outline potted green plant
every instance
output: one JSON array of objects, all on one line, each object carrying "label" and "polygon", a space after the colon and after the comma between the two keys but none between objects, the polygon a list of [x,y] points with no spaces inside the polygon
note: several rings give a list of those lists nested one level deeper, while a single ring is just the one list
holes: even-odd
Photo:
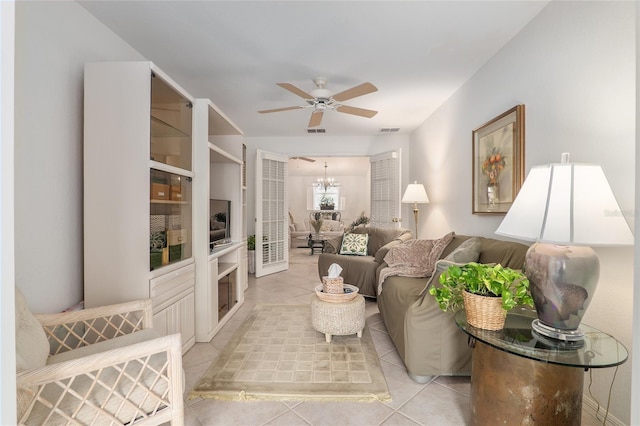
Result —
[{"label": "potted green plant", "polygon": [[348,233],[352,231],[357,227],[362,225],[366,225],[370,223],[370,218],[366,217],[364,211],[362,211],[360,215],[351,223],[347,229]]},{"label": "potted green plant", "polygon": [[320,202],[320,209],[323,210],[332,210],[335,208],[335,204],[333,198],[326,195],[326,194],[321,197]]},{"label": "potted green plant", "polygon": [[249,235],[247,238],[248,260],[248,272],[251,273],[255,273],[255,235]]},{"label": "potted green plant", "polygon": [[[529,291],[529,281],[522,272],[496,265],[489,265],[472,262],[461,266],[453,265],[440,275],[439,284],[431,287],[428,292],[434,296],[440,308],[444,311],[456,311],[464,307],[467,315],[467,321],[470,325],[480,328],[495,330],[502,328],[508,311],[519,305],[527,305],[533,307],[533,300]],[[490,310],[485,305],[479,306],[482,302],[488,304],[494,309]],[[481,311],[477,312],[473,309],[480,307]]]}]

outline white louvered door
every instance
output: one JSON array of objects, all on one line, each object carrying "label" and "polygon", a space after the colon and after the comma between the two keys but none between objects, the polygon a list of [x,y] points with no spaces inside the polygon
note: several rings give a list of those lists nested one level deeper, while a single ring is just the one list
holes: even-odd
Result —
[{"label": "white louvered door", "polygon": [[287,192],[288,184],[288,157],[264,151],[257,150],[256,173],[257,180],[256,185],[256,229],[256,278],[288,269],[288,196]]},{"label": "white louvered door", "polygon": [[371,220],[370,225],[380,227],[399,227],[400,222],[401,200],[400,175],[400,152],[393,151],[375,155],[370,158],[371,180]]}]

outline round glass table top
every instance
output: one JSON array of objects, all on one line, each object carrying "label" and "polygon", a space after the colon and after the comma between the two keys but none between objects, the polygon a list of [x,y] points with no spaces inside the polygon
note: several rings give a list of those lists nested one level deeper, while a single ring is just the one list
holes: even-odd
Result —
[{"label": "round glass table top", "polygon": [[582,323],[580,327],[585,333],[584,340],[577,342],[565,342],[549,338],[541,335],[532,330],[531,322],[538,317],[534,309],[524,307],[517,307],[507,314],[504,329],[495,331],[479,329],[468,324],[464,310],[458,311],[455,315],[455,320],[458,327],[470,336],[497,349],[513,354],[539,361],[566,366],[586,368],[599,368],[612,367],[624,363],[628,357],[628,352],[624,345],[610,335]]}]

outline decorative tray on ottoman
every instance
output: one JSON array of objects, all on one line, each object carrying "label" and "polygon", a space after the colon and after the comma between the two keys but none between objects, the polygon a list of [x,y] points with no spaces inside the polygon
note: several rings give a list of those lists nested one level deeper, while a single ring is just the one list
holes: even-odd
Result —
[{"label": "decorative tray on ottoman", "polygon": [[359,288],[355,286],[347,284],[343,284],[343,293],[324,293],[322,284],[317,286],[314,288],[319,299],[324,301],[338,303],[342,302],[346,302],[354,299],[358,294]]}]

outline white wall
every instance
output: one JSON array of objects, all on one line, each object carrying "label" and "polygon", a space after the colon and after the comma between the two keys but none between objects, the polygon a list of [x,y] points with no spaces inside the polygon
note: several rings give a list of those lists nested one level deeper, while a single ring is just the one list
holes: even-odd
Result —
[{"label": "white wall", "polygon": [[[526,104],[525,166],[527,171],[535,165],[559,161],[561,152],[571,152],[572,161],[598,163],[602,165],[628,222],[633,228],[635,181],[635,11],[633,2],[552,2],[520,33],[482,68],[411,136],[410,178],[424,182],[431,202],[421,211],[420,222],[421,234],[436,238],[449,231],[492,237],[503,216],[472,215],[471,134],[473,129],[517,104]],[[584,322],[615,336],[630,350],[632,341],[633,248],[608,248],[598,250],[601,262],[601,276],[599,288]],[[620,367],[614,383],[611,407],[612,415],[629,424],[631,361]],[[593,370],[594,383],[592,389],[595,396],[605,407],[614,369]]]},{"label": "white wall", "polygon": [[4,349],[0,354],[0,424],[7,425],[16,424],[16,352],[5,348],[15,348],[15,334],[14,284],[15,280],[14,243],[14,69],[15,48],[14,44],[15,30],[15,3],[11,1],[3,1],[0,5],[0,340]]},{"label": "white wall", "polygon": [[[83,299],[82,196],[83,71],[85,62],[145,59],[75,2],[20,2],[16,4],[15,152],[15,196],[16,284],[23,291],[31,309],[37,312],[59,312]],[[113,249],[106,240],[105,250]]]},{"label": "white wall", "polygon": [[[400,150],[402,158],[401,169],[403,188],[408,180],[409,144],[409,137],[405,135],[383,135],[372,137],[349,137],[331,136],[326,135],[311,135],[299,138],[293,137],[246,137],[245,142],[247,146],[247,178],[248,182],[247,195],[247,217],[249,218],[248,235],[255,233],[255,195],[256,181],[255,170],[257,149],[290,156],[306,156],[311,157],[334,156],[342,157],[355,156],[366,156],[396,150]],[[346,226],[354,220],[343,216]],[[296,221],[301,221],[301,217],[296,217]]]},{"label": "white wall", "polygon": [[[640,99],[640,75],[637,70],[640,69],[640,7],[636,4],[635,16],[636,34],[636,144],[636,151],[635,160],[637,165],[640,161],[640,150],[637,149],[640,145],[640,110],[637,106]],[[633,340],[632,357],[632,362],[636,367],[632,369],[631,401],[640,401],[640,339],[637,331]],[[634,270],[636,273],[634,276],[634,289],[640,289],[640,275],[636,272],[640,270],[640,252],[638,248],[640,240],[640,236],[636,233],[635,237],[636,245],[636,249],[634,255]],[[633,308],[634,306],[632,329],[636,330],[640,329],[640,291],[634,291],[633,298]],[[630,424],[636,425],[640,424],[640,404],[632,404],[631,411],[631,420]],[[636,212],[640,211],[640,186],[636,186],[635,191],[635,206]],[[640,216],[635,213],[635,229],[640,229]],[[640,181],[640,169],[636,166],[635,181]]]}]

